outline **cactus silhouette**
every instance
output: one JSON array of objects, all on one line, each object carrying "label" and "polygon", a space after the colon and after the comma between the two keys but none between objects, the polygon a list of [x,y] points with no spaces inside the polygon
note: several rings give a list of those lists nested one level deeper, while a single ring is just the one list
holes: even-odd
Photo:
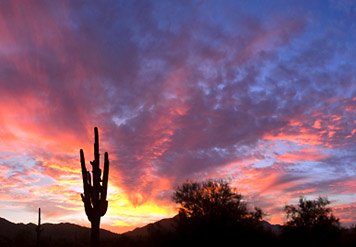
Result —
[{"label": "cactus silhouette", "polygon": [[40,235],[43,229],[42,230],[41,223],[41,208],[39,208],[38,211],[38,226],[37,224],[35,231],[36,229],[37,237],[37,241],[36,246],[39,247],[40,245]]},{"label": "cactus silhouette", "polygon": [[84,204],[85,212],[88,218],[91,223],[91,243],[92,247],[96,247],[100,245],[100,218],[105,215],[108,207],[108,201],[106,200],[107,194],[107,190],[109,170],[109,161],[108,154],[109,153],[105,152],[104,163],[104,167],[103,178],[101,179],[100,159],[99,148],[99,143],[98,130],[96,126],[94,129],[95,140],[94,145],[94,160],[89,163],[92,165],[92,172],[90,173],[86,168],[84,153],[82,149],[80,151],[80,157],[82,173],[83,182],[84,194],[81,194],[82,200]]}]

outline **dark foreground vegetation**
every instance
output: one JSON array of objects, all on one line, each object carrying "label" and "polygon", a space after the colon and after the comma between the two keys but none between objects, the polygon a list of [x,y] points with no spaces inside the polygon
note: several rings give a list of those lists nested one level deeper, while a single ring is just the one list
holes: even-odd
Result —
[{"label": "dark foreground vegetation", "polygon": [[[262,219],[264,215],[261,209],[257,208],[251,210],[241,195],[237,193],[226,183],[222,181],[209,181],[200,183],[188,182],[177,188],[173,199],[180,207],[179,213],[175,218],[165,219],[142,228],[123,234],[115,234],[101,229],[101,246],[135,247],[146,246],[164,247],[175,246],[324,246],[343,246],[352,247],[356,246],[356,226],[347,229],[340,227],[339,221],[332,213],[332,209],[328,206],[330,202],[325,198],[320,198],[313,200],[300,199],[298,204],[285,206],[287,222],[284,226],[272,225]],[[56,247],[65,246],[90,246],[90,229],[70,224],[42,224],[42,229],[40,247],[51,246]],[[0,246],[4,247],[13,246],[36,246],[36,226],[32,224],[14,224],[0,218]]]},{"label": "dark foreground vegetation", "polygon": [[285,226],[272,225],[263,220],[263,212],[258,207],[251,211],[241,195],[237,194],[225,181],[209,181],[200,183],[191,182],[184,184],[176,190],[173,200],[180,205],[179,215],[175,217],[175,227],[168,228],[151,225],[145,236],[139,237],[123,235],[120,238],[120,246],[299,246],[336,246],[356,246],[356,227],[345,229],[340,227],[339,221],[332,213],[332,209],[327,206],[331,203],[325,198],[319,198],[315,200],[307,200],[301,197],[298,205],[285,205],[285,212],[288,220]]}]

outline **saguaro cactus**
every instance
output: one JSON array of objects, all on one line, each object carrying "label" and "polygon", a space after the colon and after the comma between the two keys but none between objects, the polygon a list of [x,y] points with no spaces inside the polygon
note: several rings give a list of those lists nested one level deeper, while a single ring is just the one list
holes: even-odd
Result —
[{"label": "saguaro cactus", "polygon": [[108,201],[106,200],[107,194],[107,189],[109,170],[109,161],[108,154],[109,153],[105,152],[103,177],[101,180],[100,158],[99,151],[99,143],[98,130],[96,126],[94,129],[95,140],[94,145],[94,160],[89,163],[92,165],[92,172],[90,173],[86,168],[84,153],[82,149],[80,151],[80,157],[82,173],[83,182],[84,194],[81,194],[82,200],[84,204],[85,212],[88,218],[91,223],[91,243],[92,247],[96,247],[99,246],[100,240],[100,218],[105,215],[108,207]]},{"label": "saguaro cactus", "polygon": [[39,208],[38,211],[38,225],[36,226],[37,240],[36,246],[39,247],[40,245],[40,235],[43,229],[41,227],[41,208]]}]

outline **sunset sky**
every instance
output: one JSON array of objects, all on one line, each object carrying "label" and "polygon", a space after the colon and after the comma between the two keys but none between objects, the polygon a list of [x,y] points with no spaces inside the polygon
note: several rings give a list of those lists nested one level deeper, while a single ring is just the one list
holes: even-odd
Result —
[{"label": "sunset sky", "polygon": [[18,1],[2,0],[0,7],[0,216],[14,222],[37,222],[37,209],[41,206],[44,222],[68,222],[89,226],[80,195],[83,189],[78,151],[83,147],[87,161],[93,159],[93,127],[98,126],[101,143],[100,152],[108,151],[111,165],[108,196],[110,209],[102,219],[102,227],[118,233],[177,214],[177,206],[170,200],[174,190],[181,182],[222,178],[238,190],[252,206],[258,206],[263,209],[269,222],[282,224],[285,220],[282,208],[287,204],[296,203],[300,195],[312,199],[321,196],[328,196],[336,215],[345,226],[356,223],[356,4],[353,0],[289,1],[285,0],[235,1],[69,1]]}]

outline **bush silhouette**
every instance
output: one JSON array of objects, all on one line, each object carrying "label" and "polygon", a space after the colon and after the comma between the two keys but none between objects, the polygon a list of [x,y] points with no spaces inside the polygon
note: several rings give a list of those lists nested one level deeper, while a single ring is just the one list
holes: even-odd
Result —
[{"label": "bush silhouette", "polygon": [[255,208],[255,212],[250,212],[247,208],[247,204],[242,201],[242,195],[234,191],[226,182],[219,180],[214,181],[210,180],[201,183],[195,182],[185,182],[182,186],[178,187],[173,196],[173,200],[180,205],[179,213],[182,217],[191,218],[220,219],[218,220],[225,219],[242,222],[243,221],[257,221],[262,219],[262,209]]},{"label": "bush silhouette", "polygon": [[330,201],[326,198],[320,197],[315,200],[308,200],[302,197],[300,197],[298,205],[286,205],[284,209],[286,214],[287,220],[284,232],[284,238],[287,239],[296,245],[303,243],[307,243],[311,246],[335,246],[340,231],[339,219],[334,216],[332,212],[332,208],[328,207]]},{"label": "bush silhouette", "polygon": [[285,206],[285,211],[287,215],[287,226],[309,228],[314,228],[320,226],[339,227],[339,220],[332,213],[332,209],[326,206],[330,204],[330,201],[326,198],[319,197],[318,199],[314,200],[307,200],[301,196],[298,206],[290,205]]},{"label": "bush silhouette", "polygon": [[202,182],[187,182],[177,188],[173,196],[173,200],[179,205],[179,221],[177,231],[179,245],[184,246],[185,245],[210,246],[214,245],[219,246],[231,243],[238,237],[243,241],[249,243],[256,243],[272,236],[265,233],[260,223],[263,213],[261,209],[256,208],[252,211],[249,210],[247,204],[243,199],[242,195],[238,193],[225,182],[221,180],[211,180]]}]

